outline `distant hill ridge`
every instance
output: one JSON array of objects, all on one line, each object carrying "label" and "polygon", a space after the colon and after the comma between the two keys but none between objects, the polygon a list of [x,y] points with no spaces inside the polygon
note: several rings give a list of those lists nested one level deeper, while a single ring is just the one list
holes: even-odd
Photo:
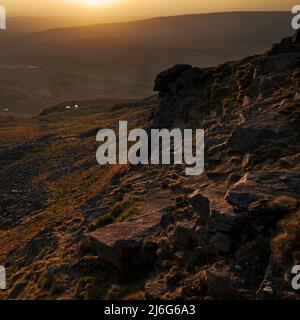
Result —
[{"label": "distant hill ridge", "polygon": [[[114,23],[105,23],[81,27],[64,28],[32,33],[6,40],[6,44],[1,48],[0,61],[14,65],[30,65],[70,74],[82,77],[90,77],[94,79],[93,87],[99,87],[99,98],[116,96],[140,98],[151,95],[153,78],[162,70],[176,64],[189,64],[204,67],[213,66],[257,53],[261,53],[268,49],[273,43],[292,33],[291,26],[291,14],[287,12],[232,12],[226,13],[199,14],[156,18],[137,21]],[[22,95],[34,95],[35,91],[25,92],[23,87],[17,87],[13,90]],[[46,104],[33,106],[38,112],[50,105]],[[13,108],[25,111],[21,105],[15,104]],[[0,82],[0,90],[3,88]],[[59,103],[64,101],[54,101]]]}]

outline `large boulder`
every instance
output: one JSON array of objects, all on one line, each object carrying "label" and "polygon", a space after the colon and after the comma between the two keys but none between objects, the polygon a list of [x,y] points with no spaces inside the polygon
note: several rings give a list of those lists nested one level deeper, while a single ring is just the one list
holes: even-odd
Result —
[{"label": "large boulder", "polygon": [[144,242],[150,237],[156,234],[160,229],[161,216],[160,212],[150,213],[141,214],[141,215],[135,218],[122,222],[116,222],[105,227],[100,228],[95,231],[85,235],[84,243],[88,250],[100,256],[101,258],[117,268],[121,268],[128,267],[138,269],[147,266],[149,267],[155,260],[157,247],[149,242]]},{"label": "large boulder", "polygon": [[292,141],[295,131],[293,127],[289,122],[287,118],[282,116],[276,112],[271,112],[267,113],[263,112],[254,112],[249,114],[245,120],[234,128],[227,142],[229,148],[242,154],[245,153],[255,153],[255,150],[269,141],[274,139],[279,140]]},{"label": "large boulder", "polygon": [[220,198],[211,199],[210,209],[210,213],[206,223],[206,228],[210,233],[214,234],[217,232],[229,233],[242,221],[246,218],[246,213],[235,213],[233,206],[228,203],[223,197],[218,197]]},{"label": "large boulder", "polygon": [[174,126],[181,127],[190,121],[201,118],[204,114],[208,113],[208,109],[211,95],[209,81],[211,74],[210,69],[204,69],[193,67],[189,65],[175,65],[175,66],[159,74],[155,81],[154,91],[159,91],[159,102],[154,114],[154,124],[156,128],[166,128]]},{"label": "large boulder", "polygon": [[264,172],[260,172],[256,173],[248,173],[227,192],[226,199],[229,203],[239,210],[246,210],[254,203],[265,200],[270,201],[279,195],[300,194],[300,189],[299,185],[300,181],[300,175],[295,173],[275,172],[266,173]]},{"label": "large boulder", "polygon": [[193,222],[192,221],[188,221],[185,223],[179,223],[176,225],[173,237],[174,248],[175,247],[178,249],[186,249],[190,247],[193,244],[197,242],[197,235],[195,231],[195,226]]},{"label": "large boulder", "polygon": [[190,65],[184,64],[180,64],[172,67],[162,72],[157,76],[155,80],[154,91],[169,91],[170,89],[170,84],[178,78],[184,71],[191,70],[192,66]]},{"label": "large boulder", "polygon": [[219,299],[228,299],[235,300],[246,299],[250,297],[249,291],[245,289],[247,287],[244,280],[228,265],[225,262],[221,261],[215,264],[212,268],[208,270],[207,275],[206,282],[208,289],[208,294],[214,298]]}]

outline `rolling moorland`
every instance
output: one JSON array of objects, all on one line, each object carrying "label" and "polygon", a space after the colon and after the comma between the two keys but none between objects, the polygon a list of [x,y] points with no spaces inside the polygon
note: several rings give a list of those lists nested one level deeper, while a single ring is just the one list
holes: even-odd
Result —
[{"label": "rolling moorland", "polygon": [[[177,65],[161,73],[156,78],[153,90],[159,94],[145,100],[101,106],[101,101],[86,101],[84,108],[66,110],[64,104],[45,110],[38,116],[28,119],[2,118],[0,124],[0,173],[1,177],[0,228],[0,261],[7,269],[9,289],[0,292],[0,298],[21,299],[266,299],[300,299],[299,293],[291,288],[292,266],[300,263],[299,161],[300,93],[300,34],[284,39],[264,53],[213,67],[194,67],[190,65]],[[185,176],[183,166],[99,166],[94,158],[98,145],[94,138],[99,128],[117,128],[119,119],[128,120],[130,127],[159,128],[205,128],[205,174],[192,177]]]},{"label": "rolling moorland", "polygon": [[143,98],[152,94],[152,81],[159,72],[175,64],[185,63],[202,67],[215,66],[226,61],[230,61],[266,51],[273,43],[292,33],[290,25],[291,16],[289,12],[237,12],[235,13],[198,14],[193,15],[155,18],[139,21],[116,23],[107,23],[78,27],[61,27],[70,22],[52,19],[15,18],[8,22],[8,30],[0,32],[0,111],[3,116],[3,109],[9,109],[10,115],[19,115],[30,116],[38,114],[44,108],[70,100],[83,100],[97,98],[111,98],[120,99]]}]

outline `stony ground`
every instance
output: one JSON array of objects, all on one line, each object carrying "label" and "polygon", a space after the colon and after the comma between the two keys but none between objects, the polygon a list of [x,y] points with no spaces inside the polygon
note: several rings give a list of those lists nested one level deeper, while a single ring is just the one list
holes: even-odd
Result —
[{"label": "stony ground", "polygon": [[[0,264],[6,265],[8,276],[8,289],[0,293],[1,298],[24,299],[300,299],[299,293],[291,289],[292,266],[300,263],[300,161],[299,135],[300,121],[300,46],[297,37],[285,39],[265,54],[207,69],[194,68],[186,65],[176,66],[158,75],[154,89],[159,92],[159,100],[154,107],[147,100],[130,109],[127,105],[118,106],[111,112],[95,108],[71,112],[49,112],[29,120],[1,119],[0,128],[1,197],[0,204]],[[99,128],[117,128],[119,120],[129,120],[130,127],[165,127],[204,128],[206,145],[205,160],[205,171],[201,176],[187,177],[182,166],[98,166],[95,157],[97,146],[95,135]]]}]

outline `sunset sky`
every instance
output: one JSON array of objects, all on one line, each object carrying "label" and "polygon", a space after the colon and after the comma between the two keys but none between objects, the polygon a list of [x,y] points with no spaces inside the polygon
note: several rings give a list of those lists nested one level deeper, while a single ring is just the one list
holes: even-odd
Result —
[{"label": "sunset sky", "polygon": [[283,10],[290,11],[291,7],[295,4],[295,0],[210,0],[206,1],[202,0],[111,0],[0,0],[0,4],[5,6],[9,16],[63,16],[86,19],[88,16],[91,20],[106,21],[114,21],[127,20],[150,17],[194,13],[224,11]]}]

